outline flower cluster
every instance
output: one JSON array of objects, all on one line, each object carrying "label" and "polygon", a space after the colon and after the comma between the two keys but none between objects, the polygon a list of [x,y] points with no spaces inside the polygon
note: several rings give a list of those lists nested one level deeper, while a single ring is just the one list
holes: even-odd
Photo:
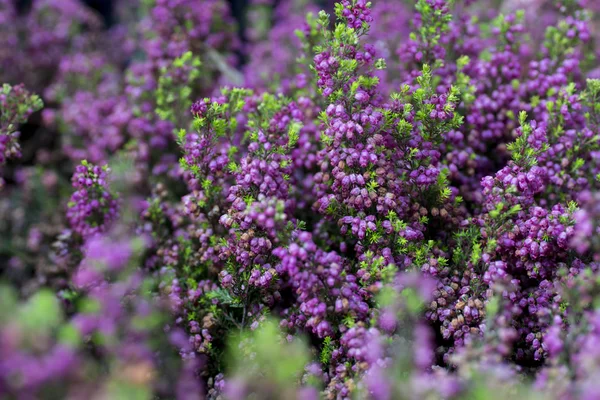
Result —
[{"label": "flower cluster", "polygon": [[76,169],[75,173],[72,179],[73,186],[75,190],[70,199],[66,216],[72,230],[83,237],[84,239],[93,236],[106,230],[108,225],[117,217],[118,211],[118,203],[116,198],[110,191],[108,185],[108,175],[109,171],[107,167],[102,167],[90,164],[84,160]]},{"label": "flower cluster", "polygon": [[26,122],[33,113],[38,111],[43,107],[43,103],[40,97],[27,91],[23,85],[12,86],[8,84],[4,84],[0,93],[0,166],[4,165],[9,159],[21,157],[20,145],[18,140],[20,133],[18,130],[20,125]]}]

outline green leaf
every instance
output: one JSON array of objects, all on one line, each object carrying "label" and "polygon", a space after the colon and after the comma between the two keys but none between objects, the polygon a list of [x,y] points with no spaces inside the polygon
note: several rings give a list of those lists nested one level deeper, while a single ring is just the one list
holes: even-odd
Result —
[{"label": "green leaf", "polygon": [[56,328],[61,322],[63,318],[62,312],[59,301],[53,292],[49,290],[41,290],[32,296],[21,308],[19,312],[19,322],[27,329],[34,331],[39,331],[44,332]]}]

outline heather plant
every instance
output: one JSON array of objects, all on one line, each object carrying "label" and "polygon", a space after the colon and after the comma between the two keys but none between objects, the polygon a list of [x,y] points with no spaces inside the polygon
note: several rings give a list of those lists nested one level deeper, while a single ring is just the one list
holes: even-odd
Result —
[{"label": "heather plant", "polygon": [[41,91],[52,82],[54,75],[59,64],[66,53],[82,51],[94,41],[102,25],[100,19],[79,2],[75,0],[43,0],[32,2],[31,6],[26,13],[20,12],[15,1],[5,0],[0,7],[1,13],[5,15],[1,32],[2,41],[6,46],[1,55],[0,62],[2,66],[2,79],[11,83],[25,83],[30,89]]},{"label": "heather plant", "polygon": [[18,129],[20,125],[27,121],[31,114],[39,110],[43,107],[43,103],[39,96],[29,93],[23,85],[13,86],[4,83],[0,96],[1,115],[0,116],[0,165],[4,165],[9,159],[18,158],[21,156],[19,142],[19,133]]},{"label": "heather plant", "polygon": [[248,14],[249,26],[247,52],[251,56],[244,68],[244,85],[258,89],[266,88],[274,92],[286,92],[296,87],[301,89],[309,83],[307,72],[303,67],[307,64],[300,64],[296,62],[299,57],[297,53],[301,43],[305,36],[310,36],[311,24],[305,20],[308,13],[313,16],[318,15],[319,7],[313,1],[297,0],[275,4],[259,0],[251,2]]},{"label": "heather plant", "polygon": [[[173,344],[181,345],[183,333],[178,331],[164,332],[161,326],[165,316],[161,303],[147,294],[152,282],[145,279],[132,267],[144,244],[138,241],[120,241],[116,238],[102,237],[90,240],[83,250],[85,255],[69,283],[69,287],[56,293],[49,290],[42,290],[34,294],[26,301],[19,301],[13,288],[4,286],[0,289],[5,310],[1,316],[2,355],[0,387],[7,398],[45,398],[94,396],[107,397],[150,398],[152,393],[163,396],[171,396],[193,388],[199,394],[198,384],[193,381],[193,362],[181,363]],[[192,394],[185,398],[201,398]]]},{"label": "heather plant", "polygon": [[[100,35],[96,19],[77,3],[41,0],[21,16],[11,4],[0,2],[0,20],[31,20],[31,27],[0,25],[0,42],[29,50],[1,75],[8,82],[23,81],[42,95],[48,107],[38,116],[43,101],[20,85],[5,85],[0,100],[0,132],[9,173],[0,200],[0,272],[3,309],[0,313],[0,398],[144,398],[221,399],[266,398],[330,399],[597,398],[598,354],[599,177],[600,81],[594,79],[598,33],[595,5],[583,0],[535,1],[521,11],[515,1],[440,0],[390,1],[343,0],[334,4],[303,1],[251,1],[239,37],[225,1],[145,0],[119,9],[121,20]],[[34,127],[57,137],[16,161],[20,147],[34,140],[17,132]],[[106,37],[122,39],[108,47]]]}]

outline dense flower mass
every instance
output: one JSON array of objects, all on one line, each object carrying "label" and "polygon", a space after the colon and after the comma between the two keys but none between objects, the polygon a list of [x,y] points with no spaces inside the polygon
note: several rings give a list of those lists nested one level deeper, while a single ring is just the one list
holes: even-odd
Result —
[{"label": "dense flower mass", "polygon": [[85,238],[92,236],[105,230],[107,225],[117,216],[117,201],[109,191],[107,182],[108,168],[105,167],[93,166],[84,161],[81,165],[77,166],[72,181],[73,187],[75,190],[68,205],[68,209],[66,216],[72,230]]},{"label": "dense flower mass", "polygon": [[600,398],[600,222],[600,15],[600,7],[593,0],[373,0],[318,1],[314,0],[149,0],[114,2],[100,15],[83,2],[58,0],[0,1],[0,127],[0,399],[104,398],[177,399],[396,399],[547,398],[560,400]]}]

